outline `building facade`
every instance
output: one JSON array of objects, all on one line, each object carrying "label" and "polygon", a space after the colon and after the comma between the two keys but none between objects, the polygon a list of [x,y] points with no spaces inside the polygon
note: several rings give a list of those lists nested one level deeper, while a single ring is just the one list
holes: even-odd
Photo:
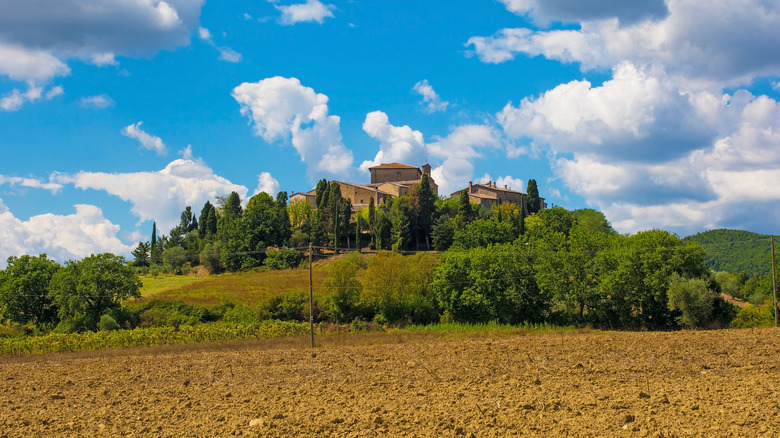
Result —
[{"label": "building facade", "polygon": [[[494,205],[499,205],[503,203],[508,202],[521,207],[526,215],[529,214],[527,194],[510,189],[505,184],[503,188],[497,186],[497,182],[489,181],[485,184],[473,184],[470,180],[468,188],[456,191],[450,196],[458,196],[465,190],[468,194],[470,202],[474,203],[481,207],[491,208]],[[547,208],[544,198],[540,198],[541,209]]]}]

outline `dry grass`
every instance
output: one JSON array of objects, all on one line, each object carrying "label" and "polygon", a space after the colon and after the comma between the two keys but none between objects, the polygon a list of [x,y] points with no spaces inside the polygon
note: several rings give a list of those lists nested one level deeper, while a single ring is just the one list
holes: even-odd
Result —
[{"label": "dry grass", "polygon": [[[263,302],[274,296],[297,291],[309,291],[309,271],[305,268],[292,269],[257,272],[228,273],[203,277],[187,276],[173,276],[143,277],[142,298],[130,303],[141,303],[151,300],[183,301],[188,304],[213,306],[225,302],[256,304]],[[313,263],[312,276],[314,292],[323,295],[327,295],[323,283],[328,274],[329,266],[334,257]]]}]

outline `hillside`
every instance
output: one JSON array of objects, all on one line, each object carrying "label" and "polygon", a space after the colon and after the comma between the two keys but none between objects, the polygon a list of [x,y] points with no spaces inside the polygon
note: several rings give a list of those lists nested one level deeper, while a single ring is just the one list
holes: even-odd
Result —
[{"label": "hillside", "polygon": [[699,242],[706,252],[706,264],[715,271],[740,272],[745,272],[749,274],[767,274],[771,273],[770,252],[770,236],[751,232],[738,230],[716,229],[686,237],[682,240]]}]

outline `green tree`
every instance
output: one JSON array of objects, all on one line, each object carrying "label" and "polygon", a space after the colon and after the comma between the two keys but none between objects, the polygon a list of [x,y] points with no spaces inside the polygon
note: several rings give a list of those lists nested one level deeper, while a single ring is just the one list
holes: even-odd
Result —
[{"label": "green tree", "polygon": [[409,196],[403,196],[393,200],[390,212],[392,226],[391,230],[392,238],[392,249],[398,251],[412,250],[415,249],[417,230],[415,226],[415,212]]},{"label": "green tree", "polygon": [[324,282],[324,287],[330,293],[331,303],[330,313],[335,322],[345,323],[361,317],[373,317],[373,313],[360,305],[362,285],[356,277],[358,271],[365,263],[360,255],[351,252],[347,257],[336,260],[330,265],[328,275]]},{"label": "green tree", "polygon": [[156,226],[156,222],[153,222],[153,228],[151,237],[150,242],[150,265],[159,265],[161,262],[161,257],[162,249],[158,243],[158,234]]},{"label": "green tree", "polygon": [[135,249],[131,252],[134,257],[134,266],[138,267],[142,267],[149,266],[150,258],[150,244],[147,242],[139,242]]},{"label": "green tree", "polygon": [[300,227],[310,220],[312,209],[311,203],[304,199],[297,199],[287,205],[287,211],[291,226],[294,227]]},{"label": "green tree", "polygon": [[371,238],[369,246],[373,250],[375,246],[375,235],[376,217],[376,213],[375,204],[373,196],[369,199],[368,212],[368,225],[369,231]]},{"label": "green tree", "polygon": [[50,294],[54,302],[58,307],[61,322],[68,330],[96,330],[100,316],[120,307],[123,301],[129,298],[139,298],[141,283],[131,268],[126,265],[123,257],[107,253],[88,256],[79,262],[70,261],[51,278]]},{"label": "green tree", "polygon": [[468,194],[466,190],[460,192],[458,200],[457,212],[457,216],[460,221],[465,224],[469,223],[474,220],[476,216]]},{"label": "green tree", "polygon": [[[210,235],[216,234],[216,229],[210,230],[208,226],[209,224],[209,217],[210,213],[214,208],[210,201],[206,201],[201,211],[198,221],[198,227],[199,237],[203,239]],[[216,228],[216,221],[214,225]]]},{"label": "green tree", "polygon": [[720,298],[715,292],[708,288],[707,282],[701,279],[683,278],[676,273],[671,277],[668,293],[668,306],[670,310],[678,310],[682,313],[677,319],[685,326],[691,328],[706,328],[711,322],[716,299]]},{"label": "green tree", "polygon": [[177,274],[182,274],[182,268],[188,260],[186,250],[180,246],[172,246],[174,247],[167,248],[162,252],[163,265],[166,269]]},{"label": "green tree", "polygon": [[535,179],[529,179],[527,186],[528,208],[529,214],[533,214],[539,212],[541,209],[541,201]]},{"label": "green tree", "polygon": [[440,216],[436,221],[433,227],[432,234],[434,249],[438,251],[444,251],[450,248],[453,242],[455,232],[453,224],[454,220],[449,218],[448,216]]},{"label": "green tree", "polygon": [[465,251],[449,250],[442,255],[442,263],[436,271],[432,286],[442,310],[456,321],[474,323],[497,321],[501,323],[517,324],[525,322],[536,323],[545,321],[549,313],[550,303],[549,297],[540,291],[534,278],[532,253],[524,249],[522,245],[503,244],[476,248]]},{"label": "green tree", "polygon": [[462,249],[467,249],[479,247],[483,247],[494,244],[510,243],[514,241],[516,237],[514,234],[512,224],[508,222],[500,222],[493,220],[479,219],[469,223],[465,228],[455,232],[453,238],[453,246]]},{"label": "green tree", "polygon": [[315,190],[315,200],[316,208],[320,208],[326,205],[328,201],[328,193],[329,187],[328,183],[326,179],[322,179],[318,181]]},{"label": "green tree", "polygon": [[33,324],[39,328],[49,327],[57,322],[57,308],[49,296],[50,280],[61,267],[55,261],[48,259],[46,254],[42,254],[36,257],[27,255],[19,257],[8,257],[6,269],[0,273],[0,303],[3,310],[3,316],[9,320],[21,324]]}]

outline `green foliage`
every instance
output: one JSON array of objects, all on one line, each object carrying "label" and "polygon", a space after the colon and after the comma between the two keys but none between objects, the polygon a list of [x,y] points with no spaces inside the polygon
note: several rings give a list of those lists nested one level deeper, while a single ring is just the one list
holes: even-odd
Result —
[{"label": "green foliage", "polygon": [[684,278],[700,278],[706,276],[709,272],[704,263],[704,252],[699,244],[692,242],[684,242],[675,235],[659,230],[651,230],[623,238],[615,238],[609,250],[600,254],[599,261],[601,266],[600,285],[605,303],[599,310],[605,312],[600,316],[603,323],[620,327],[641,327],[655,329],[672,328],[676,326],[675,316],[669,308],[667,292],[674,272]]},{"label": "green foliage", "polygon": [[438,251],[445,251],[451,247],[453,243],[455,232],[454,225],[453,227],[454,220],[449,218],[448,216],[440,216],[435,222],[432,231],[432,237],[434,249]]},{"label": "green foliage", "polygon": [[269,248],[266,253],[266,257],[264,261],[264,264],[272,269],[284,269],[293,268],[299,266],[302,259],[301,255],[298,251],[285,247],[281,248]]},{"label": "green foliage", "polygon": [[117,330],[121,328],[114,318],[107,314],[103,314],[105,315],[101,315],[98,325],[98,329],[102,331],[112,331]]},{"label": "green foliage", "polygon": [[442,255],[443,263],[436,272],[432,286],[437,296],[442,309],[450,314],[456,322],[482,323],[492,321],[514,324],[545,321],[549,313],[550,301],[538,288],[534,279],[532,254],[523,249],[522,245],[503,244],[482,248],[476,248],[465,251],[449,251]]},{"label": "green foliage", "polygon": [[335,322],[344,323],[349,322],[357,318],[369,319],[373,317],[373,311],[361,305],[361,299],[362,285],[356,278],[358,271],[365,266],[365,262],[361,256],[355,253],[350,253],[347,257],[337,260],[330,265],[328,276],[323,283],[330,296],[331,305],[329,314]]},{"label": "green foliage", "polygon": [[213,243],[206,243],[199,255],[200,264],[207,268],[210,274],[214,274],[222,271],[224,268],[221,262],[221,242],[218,241]]},{"label": "green foliage", "polygon": [[535,179],[529,179],[526,192],[528,199],[528,208],[529,214],[534,214],[541,211],[541,201],[538,190],[537,184]]},{"label": "green foliage", "polygon": [[49,293],[51,279],[60,269],[60,265],[54,261],[47,258],[46,253],[36,257],[27,255],[19,257],[8,257],[6,269],[0,273],[0,308],[4,317],[13,322],[21,324],[33,324],[39,328],[50,327],[57,323],[58,315],[58,310]]},{"label": "green foliage", "polygon": [[167,327],[138,328],[131,330],[101,331],[88,333],[52,333],[42,336],[34,336],[19,338],[0,338],[0,355],[41,354],[55,352],[90,351],[95,350],[141,347],[156,345],[168,345],[253,339],[263,339],[288,336],[302,336],[309,333],[309,325],[302,323],[274,321],[265,321],[249,325],[239,325],[224,323],[204,324],[196,326]]},{"label": "green foliage", "polygon": [[188,258],[186,250],[180,246],[173,246],[175,247],[166,248],[162,254],[163,266],[168,271],[180,275],[182,274],[182,267],[188,262]]},{"label": "green foliage", "polygon": [[719,298],[716,293],[709,289],[706,281],[699,279],[686,279],[681,277],[675,273],[671,279],[668,294],[668,305],[671,310],[679,310],[682,314],[677,319],[688,328],[703,328],[708,326],[711,322],[713,314],[715,299]]},{"label": "green foliage", "polygon": [[774,326],[774,315],[773,304],[767,303],[760,306],[751,306],[743,308],[739,308],[736,313],[736,316],[731,323],[731,328],[753,328],[770,327]]},{"label": "green foliage", "polygon": [[139,242],[135,249],[131,252],[134,257],[134,267],[142,267],[149,266],[150,260],[150,253],[151,247],[148,242]]},{"label": "green foliage", "polygon": [[[309,321],[310,317],[309,308],[309,293],[300,291],[302,292],[292,292],[272,297],[263,307],[262,314],[266,317],[263,319],[272,319],[284,321]],[[321,322],[327,320],[327,305],[324,298],[318,295],[314,296],[313,316],[315,322]]]},{"label": "green foliage", "polygon": [[121,306],[122,302],[130,297],[139,298],[141,283],[131,267],[126,266],[123,257],[105,253],[87,257],[78,262],[68,262],[65,267],[55,273],[50,284],[50,292],[54,302],[59,308],[59,317],[68,330],[95,330],[101,315]]},{"label": "green foliage", "polygon": [[510,222],[482,219],[478,219],[468,224],[465,228],[455,232],[453,239],[453,245],[455,248],[468,249],[498,244],[509,243],[513,242],[517,236],[515,234],[513,230],[513,226]]},{"label": "green foliage", "polygon": [[760,274],[765,275],[771,274],[771,259],[770,236],[746,231],[719,229],[699,233],[685,238],[683,240],[696,242],[702,245],[705,251],[705,262],[708,267],[716,272],[723,271],[735,273],[745,272],[750,275]]},{"label": "green foliage", "polygon": [[438,305],[436,297],[431,288],[434,273],[438,264],[438,258],[435,254],[427,253],[419,253],[410,257],[405,257],[393,252],[381,251],[370,260],[364,276],[364,293],[360,301],[370,307],[387,322],[392,324],[401,323],[422,323],[433,322],[438,319]]}]

